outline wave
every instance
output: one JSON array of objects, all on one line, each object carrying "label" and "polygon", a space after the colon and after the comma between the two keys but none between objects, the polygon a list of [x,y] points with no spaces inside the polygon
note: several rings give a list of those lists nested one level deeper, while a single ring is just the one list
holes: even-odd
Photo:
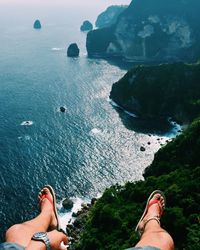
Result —
[{"label": "wave", "polygon": [[55,47],[50,49],[53,51],[60,51],[64,49],[62,48]]},{"label": "wave", "polygon": [[24,126],[29,126],[33,125],[33,121],[24,121],[19,125]]},{"label": "wave", "polygon": [[119,105],[111,99],[109,99],[109,103],[110,102],[112,106],[119,108],[124,111],[124,113],[128,114],[128,115],[133,117],[136,118],[138,118],[136,117],[138,116],[133,113],[128,111]]},{"label": "wave", "polygon": [[82,208],[82,204],[85,204],[90,203],[90,200],[86,198],[84,198],[74,197],[69,199],[73,201],[73,208],[69,211],[70,210],[65,210],[62,205],[62,202],[64,199],[58,204],[57,205],[59,217],[60,223],[61,228],[65,231],[66,231],[66,227],[68,224],[72,224],[74,221],[74,219],[72,215],[73,213],[77,213]]},{"label": "wave", "polygon": [[90,132],[93,134],[98,134],[102,132],[101,129],[97,128],[93,128]]}]

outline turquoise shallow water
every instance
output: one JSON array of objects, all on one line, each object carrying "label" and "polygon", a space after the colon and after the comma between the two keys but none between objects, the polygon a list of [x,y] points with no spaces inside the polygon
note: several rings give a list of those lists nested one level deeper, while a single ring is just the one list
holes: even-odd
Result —
[{"label": "turquoise shallow water", "polygon": [[[51,8],[35,9],[27,7],[6,6],[0,9],[0,27],[1,31],[0,44],[0,179],[0,226],[1,239],[4,231],[11,225],[30,218],[36,214],[36,199],[39,189],[47,183],[52,185],[55,189],[59,199],[67,196],[90,197],[95,196],[109,186],[117,182],[122,183],[128,180],[137,180],[141,178],[143,170],[153,160],[153,153],[157,151],[160,146],[156,135],[150,136],[146,133],[134,132],[130,126],[134,121],[126,114],[122,112],[118,113],[109,102],[108,97],[112,84],[125,74],[126,70],[120,68],[101,59],[87,59],[85,47],[85,34],[79,32],[79,26],[86,16],[87,10],[73,11],[68,8]],[[66,46],[72,42],[77,42],[81,50],[80,57],[76,59],[66,58]],[[37,14],[41,17],[43,27],[41,31],[32,30],[32,24]],[[65,106],[68,112],[64,113],[58,112],[59,106]],[[140,146],[144,146],[148,149],[144,152],[140,152]],[[89,13],[90,17],[94,19],[95,12]],[[31,121],[30,126],[26,126],[25,121]],[[124,122],[129,125],[124,127]],[[138,132],[138,122],[136,127]],[[139,126],[143,126],[142,121]]]}]

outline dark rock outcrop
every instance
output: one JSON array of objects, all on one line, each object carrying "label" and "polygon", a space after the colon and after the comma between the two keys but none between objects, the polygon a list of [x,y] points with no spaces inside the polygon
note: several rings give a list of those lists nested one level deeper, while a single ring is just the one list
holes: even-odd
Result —
[{"label": "dark rock outcrop", "polygon": [[76,248],[76,244],[79,242],[81,235],[83,232],[85,228],[86,220],[87,220],[92,207],[94,206],[97,200],[96,198],[93,198],[89,204],[82,204],[82,208],[77,213],[73,213],[73,216],[75,219],[73,223],[74,224],[68,224],[66,228],[67,233],[70,237],[71,238],[69,248],[69,250],[75,250]]},{"label": "dark rock outcrop", "polygon": [[107,29],[100,29],[89,32],[87,38],[87,50],[89,56],[112,57],[121,57],[127,60],[145,62],[160,62],[191,61],[197,61],[200,56],[200,49],[198,45],[200,42],[200,34],[199,29],[200,17],[199,13],[200,5],[200,1],[196,0],[186,0],[182,1],[178,0],[133,0],[127,9],[120,14],[115,24]]},{"label": "dark rock outcrop", "polygon": [[33,29],[41,29],[42,28],[41,24],[39,20],[36,20],[34,23],[33,27],[35,28]]},{"label": "dark rock outcrop", "polygon": [[84,21],[80,28],[81,31],[89,31],[93,29],[93,26],[91,22],[87,20],[85,21]]},{"label": "dark rock outcrop", "polygon": [[98,16],[96,21],[95,24],[97,28],[103,28],[108,27],[116,23],[117,19],[122,12],[129,6],[125,5],[117,6],[119,5],[114,5],[107,8],[107,9]]},{"label": "dark rock outcrop", "polygon": [[175,63],[173,64],[164,64],[156,66],[139,66],[132,69],[120,80],[113,85],[110,95],[111,99],[124,109],[135,114],[140,117],[149,119],[150,118],[156,119],[172,117],[175,120],[181,123],[188,123],[200,114],[200,63],[192,64]]},{"label": "dark rock outcrop", "polygon": [[60,112],[64,113],[65,111],[66,113],[66,108],[62,106],[60,108]]},{"label": "dark rock outcrop", "polygon": [[69,57],[78,57],[79,55],[80,50],[79,49],[77,44],[75,43],[71,43],[73,44],[70,44],[69,48],[68,46],[67,55]]},{"label": "dark rock outcrop", "polygon": [[73,201],[67,198],[64,200],[63,200],[62,204],[64,208],[68,210],[72,208],[73,206]]}]

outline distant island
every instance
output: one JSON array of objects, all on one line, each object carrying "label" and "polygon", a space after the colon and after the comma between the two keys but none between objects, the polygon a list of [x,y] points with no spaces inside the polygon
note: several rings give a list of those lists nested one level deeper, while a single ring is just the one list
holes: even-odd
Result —
[{"label": "distant island", "polygon": [[113,58],[118,57],[129,61],[150,63],[151,62],[172,62],[181,61],[196,62],[200,57],[200,49],[198,45],[200,41],[199,25],[200,21],[199,8],[200,10],[200,2],[196,0],[185,1],[175,0],[163,1],[165,0],[134,0],[117,18],[116,22],[113,25],[92,31],[88,33],[86,45],[89,57],[98,57]]},{"label": "distant island", "polygon": [[40,20],[36,20],[34,23],[33,27],[35,28],[33,29],[41,29],[42,28]]},{"label": "distant island", "polygon": [[84,21],[80,28],[81,31],[89,31],[93,29],[93,26],[91,22],[87,20],[85,21]]}]

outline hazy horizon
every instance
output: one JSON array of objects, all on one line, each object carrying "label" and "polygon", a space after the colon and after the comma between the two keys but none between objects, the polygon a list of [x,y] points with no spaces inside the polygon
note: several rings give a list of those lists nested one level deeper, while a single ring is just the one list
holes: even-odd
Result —
[{"label": "hazy horizon", "polygon": [[30,1],[24,0],[1,0],[0,5],[16,4],[33,5],[47,5],[45,4],[57,6],[62,5],[64,6],[69,5],[73,5],[79,6],[86,5],[101,6],[103,7],[111,5],[121,5],[130,4],[131,0],[91,0],[82,1],[80,0],[55,0],[43,0],[41,3],[41,0],[28,0]]}]

